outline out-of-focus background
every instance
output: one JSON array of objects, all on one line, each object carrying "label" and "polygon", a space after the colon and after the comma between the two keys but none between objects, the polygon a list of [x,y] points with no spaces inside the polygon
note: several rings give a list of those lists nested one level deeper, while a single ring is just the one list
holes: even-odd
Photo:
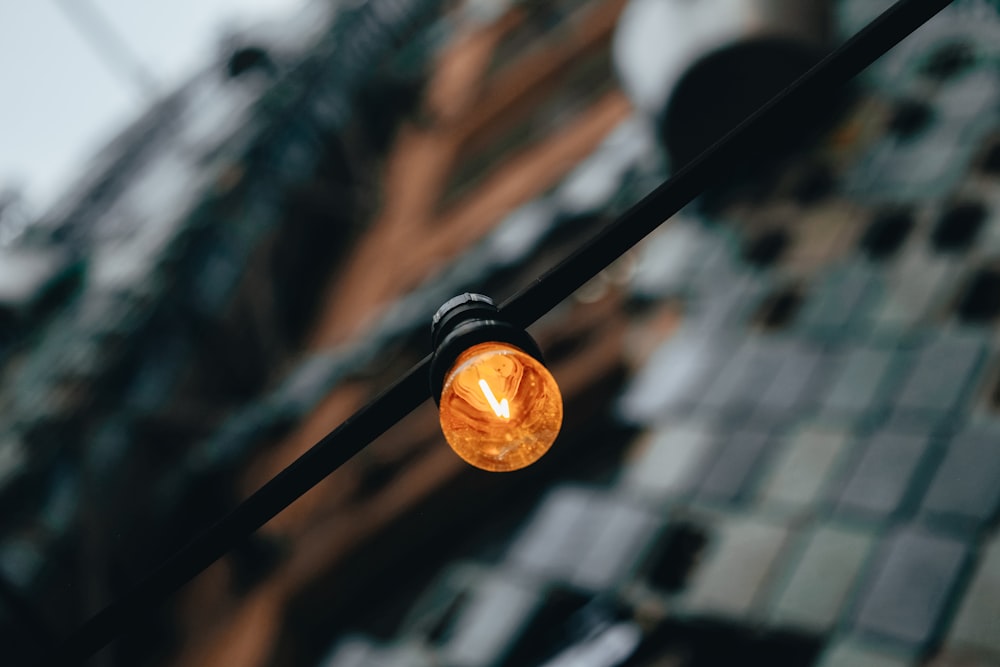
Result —
[{"label": "out-of-focus background", "polygon": [[[958,0],[839,95],[796,122],[718,185],[532,327],[566,400],[564,430],[550,453],[527,471],[493,475],[466,466],[445,444],[430,400],[90,661],[100,666],[517,667],[699,667],[740,664],[786,667],[997,667],[1000,663],[1000,372],[996,323],[1000,313],[1000,2]],[[107,0],[51,0],[0,6],[0,470],[0,665],[28,665],[274,475],[428,352],[430,316],[443,301],[466,290],[509,297],[639,199],[789,80],[892,4],[881,0],[524,0],[284,0],[142,3]]]}]

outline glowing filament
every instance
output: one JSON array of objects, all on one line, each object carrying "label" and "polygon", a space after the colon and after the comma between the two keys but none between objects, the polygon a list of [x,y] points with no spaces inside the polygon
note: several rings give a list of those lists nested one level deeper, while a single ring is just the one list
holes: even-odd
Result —
[{"label": "glowing filament", "polygon": [[497,417],[510,418],[509,401],[505,398],[498,402],[485,379],[480,379],[478,383],[486,398]]},{"label": "glowing filament", "polygon": [[519,469],[531,464],[547,452],[557,437],[562,423],[562,398],[554,378],[538,360],[516,347],[505,343],[491,342],[474,345],[460,355],[446,376],[440,400],[440,422],[445,438],[458,455],[472,465],[489,471],[509,471]]}]

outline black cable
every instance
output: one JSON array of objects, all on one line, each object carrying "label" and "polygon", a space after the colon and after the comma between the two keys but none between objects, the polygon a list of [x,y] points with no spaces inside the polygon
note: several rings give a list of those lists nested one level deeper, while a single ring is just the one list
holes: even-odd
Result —
[{"label": "black cable", "polygon": [[[946,6],[952,0],[900,0],[870,24],[803,75],[755,113],[566,259],[502,305],[501,311],[516,324],[526,327],[541,317],[710,186],[719,182],[735,165],[767,145],[761,141],[782,129],[782,123],[809,117],[831,99],[831,92],[838,89]],[[60,665],[79,664],[105,646],[139,618],[291,504],[429,397],[429,357],[425,357],[402,377],[219,521],[174,555],[121,599],[99,612],[63,642],[43,664]]]}]

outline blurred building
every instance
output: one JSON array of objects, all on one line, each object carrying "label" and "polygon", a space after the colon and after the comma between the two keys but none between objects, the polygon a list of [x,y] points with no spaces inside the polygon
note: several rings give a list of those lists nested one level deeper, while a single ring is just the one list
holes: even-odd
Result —
[{"label": "blurred building", "polygon": [[[633,665],[1000,665],[996,349],[1000,94],[1000,11],[994,2],[966,1],[955,5],[873,68],[815,144],[714,191],[578,292],[533,330],[564,393],[567,421],[552,453],[526,472],[494,476],[467,467],[443,444],[432,404],[423,406],[189,585],[94,664],[416,666]],[[310,5],[296,22],[234,37],[218,62],[152,108],[103,152],[72,194],[3,249],[27,268],[0,272],[4,358],[0,382],[0,489],[7,509],[0,525],[0,627],[11,664],[22,663],[123,592],[162,559],[274,475],[428,351],[430,314],[462,290],[506,298],[667,177],[659,110],[634,109],[615,75],[613,42],[625,2],[494,3],[372,2]],[[831,2],[830,42],[857,31],[886,3]]]}]

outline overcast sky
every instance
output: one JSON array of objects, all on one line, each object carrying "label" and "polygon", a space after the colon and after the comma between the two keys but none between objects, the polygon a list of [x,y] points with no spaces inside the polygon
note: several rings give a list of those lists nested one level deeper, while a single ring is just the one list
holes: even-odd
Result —
[{"label": "overcast sky", "polygon": [[[85,161],[127,121],[139,113],[147,104],[143,96],[119,71],[111,68],[82,35],[60,4],[83,0],[0,0],[0,189],[13,183],[24,189],[30,209],[39,214],[65,188]],[[304,0],[85,0],[96,8],[165,91],[205,62],[213,53],[222,27],[292,13]]]}]

